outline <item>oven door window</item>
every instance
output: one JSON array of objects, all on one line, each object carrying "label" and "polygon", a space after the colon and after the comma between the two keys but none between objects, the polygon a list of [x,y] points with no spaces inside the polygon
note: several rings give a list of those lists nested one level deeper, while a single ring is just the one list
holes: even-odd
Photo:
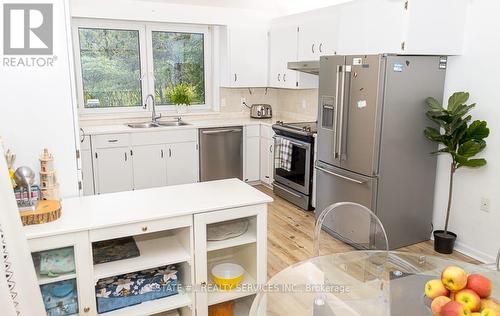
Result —
[{"label": "oven door window", "polygon": [[310,144],[297,141],[286,138],[289,142],[289,146],[288,149],[284,148],[283,143],[280,139],[282,137],[276,137],[275,146],[275,157],[274,161],[275,177],[276,180],[306,194],[308,193],[309,185],[308,186],[310,167]]}]

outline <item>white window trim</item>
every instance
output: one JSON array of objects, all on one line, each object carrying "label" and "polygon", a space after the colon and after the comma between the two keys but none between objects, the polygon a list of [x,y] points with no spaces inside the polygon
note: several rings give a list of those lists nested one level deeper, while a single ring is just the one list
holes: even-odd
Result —
[{"label": "white window trim", "polygon": [[[112,114],[122,114],[127,117],[135,116],[148,116],[151,110],[151,105],[150,103],[145,111],[142,106],[126,107],[92,108],[85,108],[84,104],[83,89],[83,82],[80,53],[79,33],[78,28],[103,28],[139,31],[139,46],[141,79],[142,97],[144,103],[148,94],[154,94],[154,88],[152,40],[152,31],[163,31],[200,33],[204,33],[204,48],[205,104],[193,106],[190,110],[191,113],[217,111],[214,100],[217,95],[214,72],[215,60],[213,52],[214,46],[214,42],[213,33],[210,26],[192,25],[184,25],[164,23],[157,23],[134,21],[124,21],[110,20],[73,18],[72,23],[73,46],[75,61],[75,73],[76,79],[79,115],[84,116],[108,116]],[[178,113],[174,105],[156,105],[157,112],[167,115],[174,115]]]}]

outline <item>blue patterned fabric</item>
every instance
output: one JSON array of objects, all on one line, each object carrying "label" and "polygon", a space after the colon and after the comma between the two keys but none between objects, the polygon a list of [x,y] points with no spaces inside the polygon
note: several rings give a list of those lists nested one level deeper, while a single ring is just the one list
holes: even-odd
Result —
[{"label": "blue patterned fabric", "polygon": [[63,281],[42,285],[40,286],[45,308],[48,316],[63,316],[77,314],[78,312],[78,298],[75,278],[70,280]]},{"label": "blue patterned fabric", "polygon": [[96,292],[97,307],[98,313],[103,313],[148,301],[174,295],[178,293],[178,276],[174,266],[166,266],[158,268],[116,276],[99,280],[95,288]]}]

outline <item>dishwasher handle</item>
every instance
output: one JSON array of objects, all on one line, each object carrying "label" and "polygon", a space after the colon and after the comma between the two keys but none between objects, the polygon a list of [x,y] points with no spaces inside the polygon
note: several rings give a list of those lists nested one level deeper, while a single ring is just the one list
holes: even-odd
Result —
[{"label": "dishwasher handle", "polygon": [[220,129],[216,130],[210,130],[202,131],[201,133],[206,135],[217,134],[223,133],[238,132],[242,132],[242,129]]}]

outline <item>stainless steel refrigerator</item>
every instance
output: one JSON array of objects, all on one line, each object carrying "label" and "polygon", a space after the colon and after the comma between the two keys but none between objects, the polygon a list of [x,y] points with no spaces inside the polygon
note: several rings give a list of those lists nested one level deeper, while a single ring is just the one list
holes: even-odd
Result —
[{"label": "stainless steel refrigerator", "polygon": [[[424,137],[423,131],[430,123],[425,114],[426,110],[425,99],[430,96],[442,101],[447,61],[446,57],[432,56],[380,55],[341,56],[325,56],[320,58],[319,78],[318,142],[316,167],[317,175],[316,217],[326,207],[333,203],[347,201],[360,203],[374,211],[385,227],[391,249],[427,240],[431,236],[436,162],[436,157],[430,154],[438,147]],[[370,222],[365,218],[345,215],[332,222],[326,221],[324,229],[351,244],[364,234],[369,238]]]}]

